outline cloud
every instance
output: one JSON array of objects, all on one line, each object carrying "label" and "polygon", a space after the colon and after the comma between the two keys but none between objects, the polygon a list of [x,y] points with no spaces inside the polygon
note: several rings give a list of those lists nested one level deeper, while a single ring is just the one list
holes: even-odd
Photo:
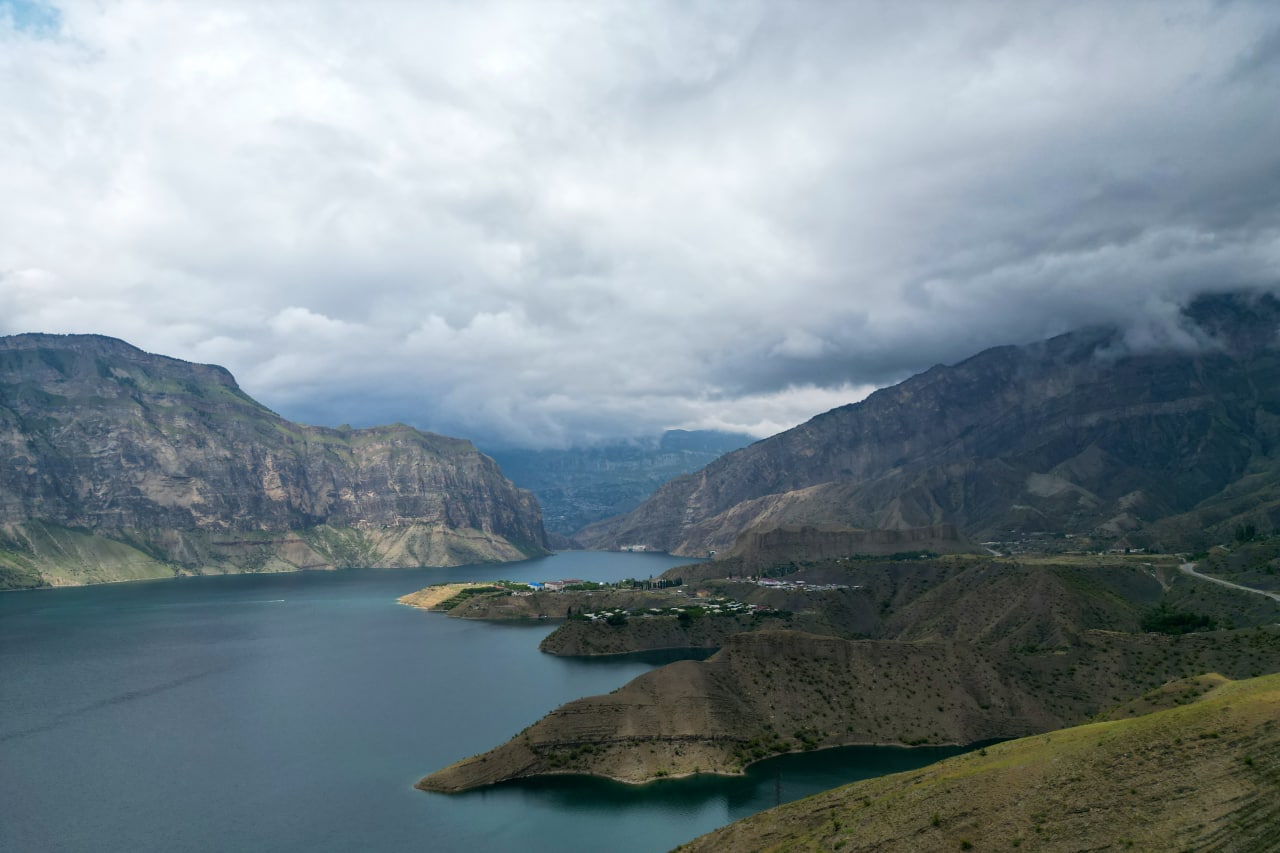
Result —
[{"label": "cloud", "polygon": [[85,0],[0,3],[0,159],[0,330],[113,333],[151,351],[226,364],[249,393],[285,415],[324,424],[400,421],[491,442],[561,444],[683,427],[731,426],[764,435],[939,362],[1101,321],[1131,325],[1130,344],[1177,343],[1167,311],[1201,290],[1275,288],[1280,280],[1279,9],[1266,2],[878,5],[810,3],[436,3],[211,0],[197,5]]}]

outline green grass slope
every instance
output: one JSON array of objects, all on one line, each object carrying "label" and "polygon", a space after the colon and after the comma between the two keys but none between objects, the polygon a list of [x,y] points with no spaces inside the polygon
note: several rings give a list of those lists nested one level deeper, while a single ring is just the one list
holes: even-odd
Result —
[{"label": "green grass slope", "polygon": [[[747,818],[680,847],[681,851],[887,851],[1022,850],[1033,851],[1138,850],[1274,851],[1280,848],[1280,674],[1215,686],[1194,701],[1135,718],[1089,724],[1004,743],[915,771],[859,782]],[[1203,681],[1173,695],[1196,694],[1211,682]]]}]

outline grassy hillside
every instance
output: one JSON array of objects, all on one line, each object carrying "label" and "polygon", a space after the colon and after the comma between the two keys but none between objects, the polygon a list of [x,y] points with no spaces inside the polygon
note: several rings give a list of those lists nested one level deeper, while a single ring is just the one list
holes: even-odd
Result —
[{"label": "grassy hillside", "polygon": [[1280,674],[1234,683],[1214,677],[1173,685],[1164,694],[1182,698],[1187,703],[1131,719],[1100,722],[1007,742],[918,770],[860,782],[755,815],[679,848],[690,853],[701,851],[890,851],[1019,850],[1038,851],[1122,850],[1198,850],[1271,851],[1280,849]]}]

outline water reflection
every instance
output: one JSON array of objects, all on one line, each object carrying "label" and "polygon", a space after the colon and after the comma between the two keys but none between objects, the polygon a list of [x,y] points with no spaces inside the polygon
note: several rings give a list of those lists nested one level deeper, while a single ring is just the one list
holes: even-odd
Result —
[{"label": "water reflection", "polygon": [[916,769],[979,747],[975,745],[968,747],[927,747],[855,746],[773,757],[750,766],[744,776],[700,775],[676,779],[662,779],[642,785],[632,785],[586,776],[549,776],[511,782],[457,796],[464,799],[527,800],[562,811],[581,812],[656,810],[666,813],[698,812],[711,805],[726,808],[731,820],[861,779]]},{"label": "water reflection", "polygon": [[660,649],[613,655],[589,656],[567,656],[563,658],[576,664],[597,665],[616,665],[620,663],[638,663],[656,667],[684,660],[704,661],[720,650],[716,648],[677,648],[675,649]]}]

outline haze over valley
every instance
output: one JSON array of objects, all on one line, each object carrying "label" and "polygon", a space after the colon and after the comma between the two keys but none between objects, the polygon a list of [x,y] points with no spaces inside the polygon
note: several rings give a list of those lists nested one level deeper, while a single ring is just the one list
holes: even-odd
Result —
[{"label": "haze over valley", "polygon": [[1280,835],[1280,61],[1280,6],[1263,2],[869,4],[485,2],[473,3],[0,0],[0,565],[0,849],[22,850],[374,850],[509,851],[1105,849],[1274,851]]}]

